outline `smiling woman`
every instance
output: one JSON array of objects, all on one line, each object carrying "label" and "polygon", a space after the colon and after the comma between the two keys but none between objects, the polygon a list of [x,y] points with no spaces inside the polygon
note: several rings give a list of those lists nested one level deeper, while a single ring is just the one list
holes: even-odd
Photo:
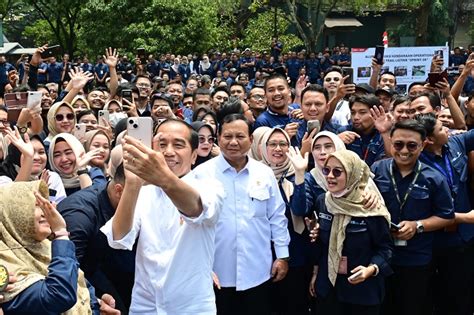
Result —
[{"label": "smiling woman", "polygon": [[76,123],[76,118],[74,112],[74,108],[66,102],[58,102],[53,105],[48,112],[47,116],[49,133],[47,139],[45,140],[45,144],[49,143],[53,137],[60,133],[72,133],[74,127]]}]

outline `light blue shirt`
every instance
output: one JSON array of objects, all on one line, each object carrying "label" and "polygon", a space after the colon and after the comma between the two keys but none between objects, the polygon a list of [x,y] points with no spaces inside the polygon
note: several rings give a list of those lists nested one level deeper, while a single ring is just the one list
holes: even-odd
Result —
[{"label": "light blue shirt", "polygon": [[222,287],[235,287],[238,291],[250,289],[263,283],[271,277],[272,260],[271,241],[275,242],[274,247],[277,258],[284,258],[289,256],[288,247],[290,240],[285,213],[285,204],[281,196],[274,173],[269,167],[250,158],[244,168],[239,173],[221,155],[198,166],[193,172],[197,178],[213,178],[218,180],[224,188],[225,194],[223,206],[216,230],[216,247],[213,270],[217,275]]}]

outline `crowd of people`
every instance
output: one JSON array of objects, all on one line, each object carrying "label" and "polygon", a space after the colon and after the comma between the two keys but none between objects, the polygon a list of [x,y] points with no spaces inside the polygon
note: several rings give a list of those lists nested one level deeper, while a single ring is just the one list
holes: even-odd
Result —
[{"label": "crowd of people", "polygon": [[[269,52],[254,52],[249,49],[204,54],[147,56],[141,51],[132,62],[109,47],[93,66],[86,58],[56,62],[56,56],[42,59],[49,46],[39,47],[32,56],[22,57],[14,67],[0,55],[0,88],[4,105],[0,106],[0,307],[3,314],[275,314],[287,315],[330,314],[465,315],[474,313],[474,211],[471,206],[474,187],[474,44],[466,51],[455,48],[449,62],[460,71],[455,78],[441,78],[437,83],[413,82],[405,95],[397,93],[397,77],[372,58],[370,84],[350,84],[340,67],[351,67],[350,50],[343,45],[318,53],[304,51],[283,53],[283,44],[275,38]],[[37,103],[27,102],[22,107],[8,95],[35,92],[42,93]],[[442,56],[433,55],[430,72],[444,71]]]}]

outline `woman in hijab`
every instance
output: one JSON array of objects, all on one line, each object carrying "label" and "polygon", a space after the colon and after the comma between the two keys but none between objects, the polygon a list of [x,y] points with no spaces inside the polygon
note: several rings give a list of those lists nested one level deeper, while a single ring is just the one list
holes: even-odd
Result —
[{"label": "woman in hijab", "polygon": [[88,168],[87,166],[91,160],[100,157],[100,149],[95,149],[86,153],[81,143],[72,134],[60,133],[53,138],[48,153],[51,169],[59,174],[61,178],[68,196],[77,191],[95,184],[106,183],[106,179],[102,171],[98,168],[94,167]]},{"label": "woman in hijab", "polygon": [[207,55],[203,55],[203,57],[199,64],[199,73],[201,76],[204,75],[208,75],[212,76],[212,65],[210,61],[209,62],[209,58]]},{"label": "woman in hijab", "polygon": [[94,130],[86,133],[85,138],[84,147],[86,152],[90,152],[92,150],[99,150],[98,156],[90,161],[89,166],[99,168],[106,176],[107,163],[109,159],[110,155],[111,145],[111,141],[107,134],[103,131],[99,130]]},{"label": "woman in hijab", "polygon": [[90,105],[86,98],[82,95],[78,95],[76,96],[75,96],[71,103],[71,105],[75,112],[77,114],[82,111],[91,109]]},{"label": "woman in hijab", "polygon": [[213,147],[215,143],[216,137],[213,130],[212,126],[208,125],[203,122],[198,121],[191,123],[191,127],[198,133],[199,145],[197,151],[197,158],[195,162],[192,167],[193,169],[197,166],[207,161],[213,157],[212,152]]},{"label": "woman in hijab", "polygon": [[64,199],[66,195],[64,187],[60,177],[57,173],[47,170],[47,155],[46,150],[41,139],[38,135],[34,135],[29,138],[25,137],[25,141],[21,138],[17,129],[14,133],[10,131],[9,132],[12,143],[8,148],[9,153],[7,158],[0,167],[0,185],[8,184],[14,181],[32,181],[42,179],[49,185],[50,200],[58,203]]},{"label": "woman in hijab", "polygon": [[[118,122],[123,119],[128,117],[126,113],[124,112],[123,111],[123,104],[118,101],[114,99],[108,101],[105,105],[103,109],[109,111],[109,121],[105,122],[105,124],[111,123],[110,124],[111,128],[115,128]],[[98,121],[100,126],[104,125],[104,122],[103,122]],[[98,119],[102,119],[104,118],[100,118]]]},{"label": "woman in hijab", "polygon": [[289,262],[289,269],[285,279],[274,284],[275,309],[279,314],[298,315],[308,313],[309,303],[307,296],[307,289],[309,282],[311,271],[308,256],[309,252],[308,231],[305,232],[305,224],[302,217],[292,215],[290,203],[293,196],[294,189],[295,171],[292,164],[287,156],[290,145],[290,137],[282,128],[264,128],[260,127],[255,130],[261,130],[261,139],[260,144],[261,162],[272,168],[279,185],[280,192],[286,205],[286,209],[285,213],[288,219],[288,228],[290,235],[289,254],[291,258]]},{"label": "woman in hijab", "polygon": [[[94,314],[99,314],[97,299],[94,296],[94,289],[87,286],[86,281],[75,256],[74,244],[69,239],[64,220],[56,209],[48,200],[48,187],[42,180],[31,182],[20,182],[0,187],[0,226],[0,261],[16,276],[17,281],[11,290],[3,292],[2,308],[6,314],[24,314],[28,313],[43,314],[69,314],[73,315]],[[53,241],[47,240],[52,235]]]},{"label": "woman in hijab", "polygon": [[348,150],[340,150],[331,154],[326,161],[322,170],[327,182],[327,192],[319,196],[316,201],[319,217],[319,237],[316,243],[317,248],[316,263],[319,267],[316,280],[315,290],[317,298],[317,308],[316,313],[322,315],[341,315],[345,314],[360,315],[380,314],[380,308],[384,295],[384,278],[392,273],[389,263],[392,255],[391,245],[392,241],[389,228],[391,219],[388,211],[384,204],[378,203],[376,207],[368,209],[365,205],[366,189],[373,190],[376,195],[380,194],[375,186],[368,187],[370,172],[369,168],[365,162],[359,158],[357,154]]},{"label": "woman in hijab", "polygon": [[263,135],[270,130],[272,130],[272,128],[264,126],[263,126],[254,130],[252,134],[253,139],[249,153],[248,152],[249,157],[250,157],[258,161],[262,161],[261,146]]},{"label": "woman in hijab", "polygon": [[73,107],[66,102],[59,102],[52,105],[48,112],[47,116],[48,128],[49,132],[48,136],[44,141],[45,147],[48,149],[52,139],[59,133],[67,133],[72,134],[74,127],[76,124],[76,118],[75,113]]},{"label": "woman in hijab", "polygon": [[170,80],[174,80],[176,78],[177,74],[181,75],[180,72],[180,62],[179,58],[174,58],[173,63],[170,69]]}]

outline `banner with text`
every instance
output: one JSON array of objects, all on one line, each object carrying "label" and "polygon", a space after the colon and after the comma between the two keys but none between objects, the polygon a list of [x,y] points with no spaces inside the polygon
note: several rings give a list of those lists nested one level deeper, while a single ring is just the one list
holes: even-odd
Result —
[{"label": "banner with text", "polygon": [[[449,57],[449,46],[433,46],[431,47],[393,47],[385,48],[384,55],[384,64],[382,67],[382,72],[387,71],[394,73],[397,79],[397,90],[401,93],[406,93],[407,88],[412,82],[425,81],[429,74],[432,59],[435,54],[441,55],[444,60],[444,68],[448,67]],[[352,48],[352,67],[354,70],[354,84],[369,83],[371,72],[371,58],[374,56],[375,48]]]}]

